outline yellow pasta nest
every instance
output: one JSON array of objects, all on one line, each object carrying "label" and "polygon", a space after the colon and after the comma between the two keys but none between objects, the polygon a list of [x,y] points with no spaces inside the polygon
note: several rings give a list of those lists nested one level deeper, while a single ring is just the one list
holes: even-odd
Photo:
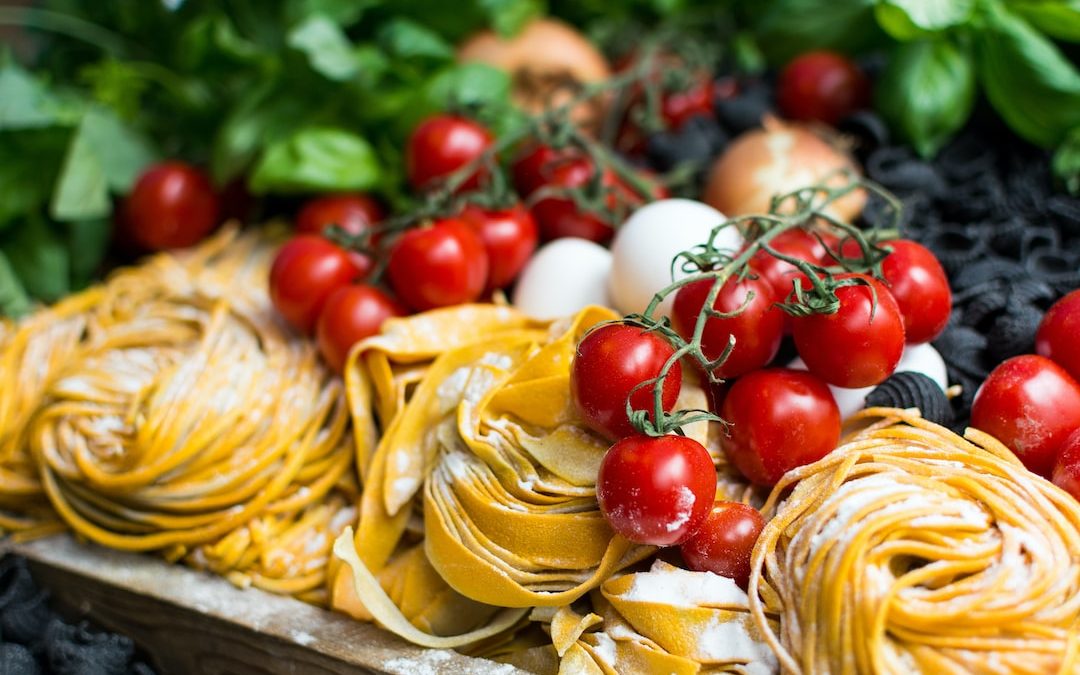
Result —
[{"label": "yellow pasta nest", "polygon": [[[997,440],[971,429],[964,439],[907,411],[879,409],[862,411],[862,420],[883,417],[820,461],[790,472],[776,487],[764,509],[771,518],[755,548],[750,593],[757,626],[768,639],[787,673],[1073,673],[1080,669],[1080,509],[1075,499],[1030,472]],[[780,631],[770,630],[770,616],[780,615]]]}]

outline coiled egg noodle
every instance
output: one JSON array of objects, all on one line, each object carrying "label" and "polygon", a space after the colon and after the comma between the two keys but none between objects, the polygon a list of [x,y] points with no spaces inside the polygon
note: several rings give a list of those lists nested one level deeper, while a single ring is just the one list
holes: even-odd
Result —
[{"label": "coiled egg noodle", "polygon": [[[963,437],[921,418],[916,411],[880,408],[861,411],[855,421],[873,422],[820,461],[788,473],[774,489],[764,509],[769,520],[753,553],[750,599],[757,627],[773,646],[786,673],[1076,673],[1080,669],[1080,506],[1072,497],[1026,469],[1000,442],[972,428]],[[772,630],[767,618],[774,613],[780,616],[780,631]]]},{"label": "coiled egg noodle", "polygon": [[[552,325],[530,321],[510,308],[471,306],[389,321],[382,335],[355,348],[345,371],[364,486],[357,532],[340,536],[333,550],[344,563],[336,571],[331,605],[360,618],[373,619],[416,644],[442,648],[499,642],[499,635],[523,626],[534,608],[562,608],[585,596],[619,571],[652,555],[654,548],[634,545],[613,533],[595,503],[595,482],[599,464],[610,443],[588,431],[578,417],[570,395],[570,364],[579,339],[595,324],[617,318],[611,311],[593,307]],[[704,392],[685,382],[688,406],[705,407]],[[385,431],[369,455],[365,446],[379,420]],[[704,442],[707,424],[688,430]],[[444,349],[421,369],[418,364]]]},{"label": "coiled egg noodle", "polygon": [[46,497],[64,522],[78,534],[112,549],[155,551],[232,576],[235,581],[313,597],[325,588],[325,563],[333,539],[345,523],[331,511],[351,509],[347,491],[356,492],[348,412],[340,383],[322,366],[311,342],[293,336],[275,317],[264,288],[273,246],[254,236],[238,236],[231,228],[183,255],[161,254],[136,267],[118,271],[102,285],[68,301],[81,306],[81,338],[47,381],[25,435]]}]

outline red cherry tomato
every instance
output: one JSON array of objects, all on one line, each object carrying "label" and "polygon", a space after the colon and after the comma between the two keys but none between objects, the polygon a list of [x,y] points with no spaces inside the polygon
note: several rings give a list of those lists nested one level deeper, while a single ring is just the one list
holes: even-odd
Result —
[{"label": "red cherry tomato", "polygon": [[[384,214],[380,205],[373,198],[361,193],[346,193],[315,198],[305,203],[297,215],[296,224],[296,233],[322,236],[329,226],[336,225],[352,236],[358,235],[383,218]],[[360,278],[366,277],[374,265],[369,257],[356,251],[347,251],[360,271]]]},{"label": "red cherry tomato", "polygon": [[390,317],[405,316],[406,309],[384,292],[370,285],[350,285],[335,290],[327,299],[318,319],[316,334],[321,353],[329,365],[339,373],[344,367],[350,350],[355,343],[378,333],[384,321]]},{"label": "red cherry tomato", "polygon": [[[538,200],[531,208],[539,226],[542,238],[546,241],[563,237],[578,237],[597,242],[606,242],[614,233],[613,224],[599,215],[581,210],[570,197],[552,196]],[[592,178],[595,170],[593,162],[586,158],[577,158],[558,162],[546,170],[550,177],[544,187],[571,189],[583,188]],[[616,188],[617,183],[612,173],[604,172],[601,181],[607,189]],[[614,196],[608,198],[609,206],[614,206]]]},{"label": "red cherry tomato", "polygon": [[[705,356],[711,360],[719,357],[728,346],[730,337],[734,336],[736,343],[727,360],[713,372],[720,378],[733,378],[766,365],[777,354],[782,338],[783,312],[774,307],[775,300],[771,286],[765,280],[748,278],[742,281],[731,277],[721,288],[712,306],[716,311],[729,313],[742,309],[741,313],[731,318],[708,317],[702,336],[702,348]],[[683,286],[676,294],[673,304],[672,317],[675,330],[687,340],[692,338],[698,317],[714,284],[713,280],[700,280]],[[747,304],[747,297],[752,293],[753,297]]]},{"label": "red cherry tomato", "polygon": [[490,264],[485,293],[507,286],[517,277],[536,249],[539,237],[537,225],[531,213],[520,204],[507,209],[495,211],[485,210],[470,204],[458,215],[461,220],[471,226],[483,242]]},{"label": "red cherry tomato", "polygon": [[1066,295],[1055,303],[1045,315],[1036,334],[1036,350],[1038,354],[1050,358],[1061,366],[1075,379],[1080,383],[1080,290],[1075,290]]},{"label": "red cherry tomato", "polygon": [[1080,501],[1080,427],[1069,435],[1057,453],[1057,458],[1052,475],[1052,481],[1056,485],[1070,494],[1076,499]]},{"label": "red cherry tomato", "polygon": [[324,239],[313,235],[301,235],[292,239],[279,250],[270,271],[269,290],[271,299],[276,309],[292,326],[305,333],[310,333],[327,299],[335,290],[348,285],[359,276],[359,270],[345,251]]},{"label": "red cherry tomato", "polygon": [[158,250],[190,247],[205,238],[219,222],[219,200],[209,179],[197,168],[181,162],[171,161],[152,165],[140,176],[124,204],[124,218],[126,227],[137,244],[145,249]]},{"label": "red cherry tomato", "polygon": [[976,393],[972,406],[971,425],[994,436],[1011,449],[1030,471],[1048,478],[1054,465],[1057,452],[1071,432],[1080,426],[1080,385],[1064,369],[1045,357],[1034,355],[1022,355],[1007,360],[994,369]]},{"label": "red cherry tomato", "polygon": [[687,121],[696,116],[712,116],[714,110],[713,106],[716,90],[710,76],[704,76],[694,80],[686,90],[668,92],[663,95],[661,101],[661,114],[668,127],[678,131]]},{"label": "red cherry tomato", "polygon": [[[794,279],[801,274],[797,267],[772,255],[764,250],[758,250],[751,259],[750,266],[755,274],[769,283],[777,300],[782,302],[792,290]],[[784,255],[816,264],[822,264],[827,254],[825,247],[811,234],[801,229],[792,229],[778,234],[769,242],[769,246]]]},{"label": "red cherry tomato", "polygon": [[[859,278],[866,284],[839,287],[836,292],[841,307],[834,314],[813,314],[792,319],[793,335],[798,352],[810,372],[831,384],[848,388],[864,387],[878,384],[886,379],[895,371],[903,352],[905,341],[904,327],[900,310],[890,291],[880,282],[866,275],[842,274],[837,279]],[[876,307],[871,288],[876,292]]]},{"label": "red cherry tomato", "polygon": [[788,369],[765,369],[749,373],[736,381],[725,398],[720,415],[731,424],[729,435],[721,438],[721,444],[728,458],[743,475],[756,484],[772,487],[788,470],[811,463],[823,457],[836,447],[840,433],[840,413],[828,386],[821,380],[810,373]]},{"label": "red cherry tomato", "polygon": [[777,97],[780,108],[784,115],[791,119],[809,121],[818,121],[834,125],[848,115],[867,106],[870,92],[869,81],[856,65],[842,55],[826,51],[817,51],[804,54],[791,61],[781,73],[777,88]]},{"label": "red cherry tomato", "polygon": [[429,226],[406,231],[395,244],[391,252],[388,265],[388,275],[395,292],[408,306],[418,311],[475,301],[482,295],[488,275],[489,263],[483,243],[470,226],[458,219],[444,219]]},{"label": "red cherry tomato", "polygon": [[616,532],[634,543],[661,546],[678,544],[688,538],[706,517],[715,499],[717,475],[711,458],[706,449],[698,442],[682,436],[670,435],[661,437],[631,436],[619,441],[609,449],[602,461],[597,480],[597,497],[601,511]]},{"label": "red cherry tomato", "polygon": [[[651,387],[643,387],[630,396],[631,390],[639,384],[658,376],[664,365],[674,352],[673,348],[658,335],[634,326],[619,324],[606,324],[588,333],[579,344],[571,368],[571,390],[577,408],[585,422],[596,431],[614,440],[637,433],[626,415],[626,404],[629,396],[634,410],[653,411],[653,395]],[[662,394],[664,411],[671,412],[680,393],[682,374],[681,366],[677,361],[665,379]]]},{"label": "red cherry tomato", "polygon": [[546,144],[533,144],[526,147],[518,156],[511,168],[512,177],[515,188],[522,197],[527,197],[551,180],[551,171],[561,163],[578,156],[573,150],[555,150]]},{"label": "red cherry tomato", "polygon": [[742,503],[717,501],[697,531],[679,547],[683,558],[691,570],[712,573],[731,578],[743,589],[747,587],[751,570],[751,553],[766,522],[758,510]]},{"label": "red cherry tomato", "polygon": [[[896,240],[882,243],[884,247],[893,250],[881,263],[884,279],[899,307],[903,318],[907,344],[921,344],[935,339],[947,325],[952,307],[952,295],[946,274],[939,261],[929,249],[911,240]],[[854,240],[849,239],[843,243],[842,252],[845,257],[861,257],[861,250]]]},{"label": "red cherry tomato", "polygon": [[[477,159],[494,143],[494,138],[487,129],[473,121],[455,115],[438,115],[422,122],[412,133],[406,151],[406,167],[410,185],[418,190],[428,187],[437,179],[444,178],[456,170]],[[460,188],[461,192],[478,189],[485,174],[484,170],[477,170]]]}]

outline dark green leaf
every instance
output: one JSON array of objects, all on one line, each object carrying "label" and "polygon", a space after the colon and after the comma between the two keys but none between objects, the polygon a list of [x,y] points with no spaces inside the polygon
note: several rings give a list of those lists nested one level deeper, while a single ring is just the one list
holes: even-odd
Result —
[{"label": "dark green leaf", "polygon": [[467,63],[453,66],[441,72],[430,80],[425,89],[425,95],[429,104],[437,109],[466,108],[505,107],[511,90],[511,77],[504,71],[481,63]]},{"label": "dark green leaf", "polygon": [[383,4],[381,0],[286,0],[285,5],[286,19],[291,26],[317,14],[327,17],[339,25],[346,26],[356,23],[367,9]]},{"label": "dark green leaf", "polygon": [[37,128],[59,124],[64,125],[74,124],[78,119],[76,106],[70,101],[53,93],[45,84],[10,59],[0,62],[0,130]]},{"label": "dark green leaf", "polygon": [[24,287],[12,268],[6,256],[0,250],[0,315],[17,318],[29,313],[32,305]]},{"label": "dark green leaf", "polygon": [[3,251],[26,290],[33,296],[45,302],[53,302],[70,293],[69,253],[63,241],[42,218],[29,218],[13,230],[11,239],[4,245]]},{"label": "dark green leaf", "polygon": [[22,218],[25,214],[41,210],[48,204],[55,180],[63,161],[72,131],[64,126],[7,132],[0,132],[0,196],[0,230],[4,229],[17,218]]},{"label": "dark green leaf", "polygon": [[1009,4],[1010,9],[1025,19],[1037,29],[1057,39],[1075,42],[1080,42],[1080,0],[1012,0]]},{"label": "dark green leaf", "polygon": [[305,54],[312,69],[331,80],[342,81],[352,78],[359,71],[360,65],[352,44],[338,25],[325,16],[313,15],[291,31],[287,39],[289,45]]},{"label": "dark green leaf", "polygon": [[878,0],[774,0],[759,8],[760,15],[755,25],[759,46],[772,63],[782,63],[809,49],[828,48],[844,51],[855,51],[879,41],[879,35],[874,14],[874,6]]},{"label": "dark green leaf", "polygon": [[963,24],[969,20],[975,7],[975,0],[883,0],[876,6],[875,11],[879,25],[894,38],[904,41],[925,38],[935,33]]},{"label": "dark green leaf", "polygon": [[418,23],[407,19],[400,18],[389,21],[379,32],[380,41],[388,52],[398,57],[405,58],[414,57],[440,59],[451,59],[454,55],[453,47],[437,33]]},{"label": "dark green leaf", "polygon": [[1080,127],[1072,130],[1056,151],[1053,157],[1052,166],[1055,175],[1069,193],[1075,196],[1080,196]]},{"label": "dark green leaf", "polygon": [[184,69],[192,70],[212,60],[219,56],[236,63],[247,64],[259,63],[272,57],[251,41],[240,35],[231,19],[223,13],[213,12],[201,16],[191,22],[180,36],[176,59]]},{"label": "dark green leaf", "polygon": [[912,144],[922,156],[931,156],[966,122],[971,112],[975,95],[975,73],[970,57],[966,52],[947,40],[913,42],[897,45],[893,52],[889,66],[877,86],[877,108],[896,132]]},{"label": "dark green leaf", "polygon": [[1046,147],[1052,147],[1061,142],[1070,130],[1080,125],[1080,73],[1051,41],[1032,28],[1028,23],[994,4],[989,4],[983,29],[975,34],[980,78],[987,96],[994,107],[1014,131],[1031,142]]},{"label": "dark green leaf", "polygon": [[299,131],[286,139],[269,146],[263,154],[251,175],[250,186],[254,193],[280,192],[367,190],[380,182],[381,171],[378,159],[369,143],[364,139],[347,130],[327,127],[310,127]]},{"label": "dark green leaf", "polygon": [[81,290],[97,277],[108,248],[112,232],[112,222],[109,218],[68,223],[66,241],[71,263],[71,278],[72,290]]},{"label": "dark green leaf", "polygon": [[512,36],[522,29],[524,25],[533,19],[544,14],[546,8],[543,0],[478,0],[480,7],[484,10],[493,29],[502,36]]}]

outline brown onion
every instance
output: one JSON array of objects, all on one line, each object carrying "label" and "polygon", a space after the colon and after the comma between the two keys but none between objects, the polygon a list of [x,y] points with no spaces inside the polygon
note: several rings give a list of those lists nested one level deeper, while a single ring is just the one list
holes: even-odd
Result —
[{"label": "brown onion", "polygon": [[[835,171],[846,168],[858,172],[858,167],[850,157],[804,126],[788,124],[767,116],[763,128],[749,131],[738,137],[716,161],[711,169],[705,189],[704,201],[731,217],[740,215],[767,212],[772,197],[819,183]],[[833,217],[850,222],[860,214],[866,202],[865,190],[857,190],[832,203],[827,210]],[[835,183],[842,186],[845,180],[837,175]]]},{"label": "brown onion", "polygon": [[[548,107],[565,103],[582,84],[603,81],[611,76],[610,66],[599,50],[577,30],[559,21],[545,18],[533,20],[512,38],[506,39],[489,30],[478,33],[468,39],[458,48],[458,60],[464,62],[481,62],[503,69],[513,76],[513,100],[526,111],[536,113]],[[578,123],[590,123],[598,120],[604,103],[598,99],[574,112]]]}]

